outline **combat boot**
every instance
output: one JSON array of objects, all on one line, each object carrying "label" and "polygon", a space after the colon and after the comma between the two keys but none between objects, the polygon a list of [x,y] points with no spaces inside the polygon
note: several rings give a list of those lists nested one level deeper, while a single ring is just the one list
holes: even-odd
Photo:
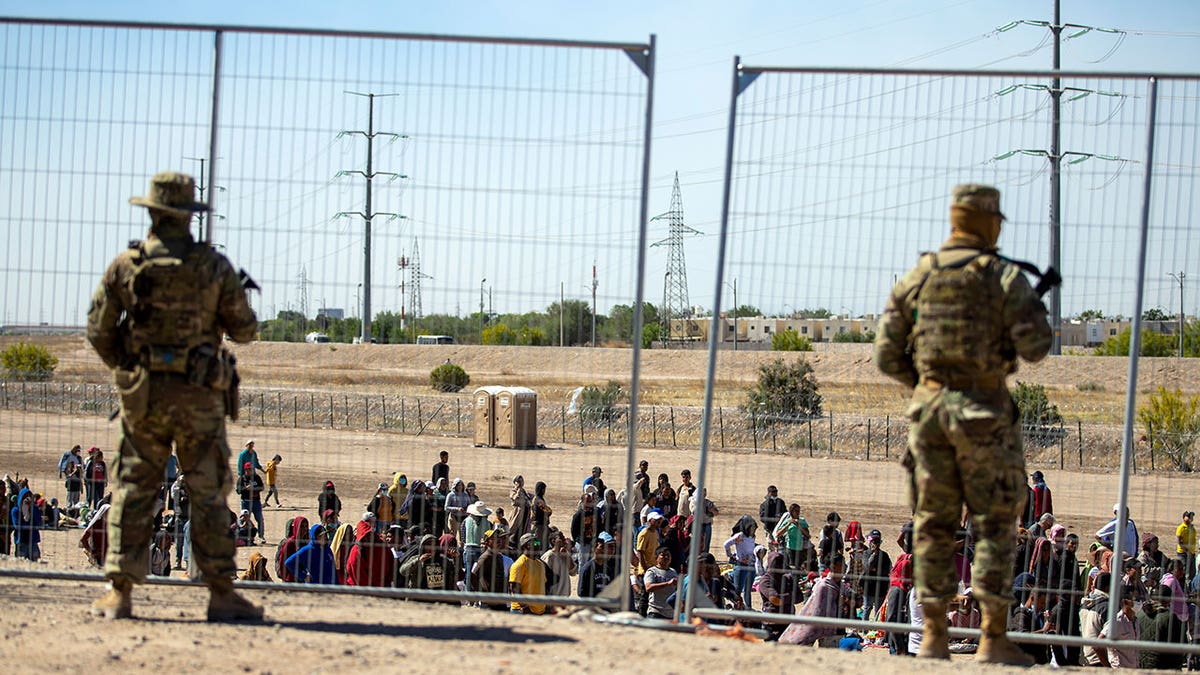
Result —
[{"label": "combat boot", "polygon": [[263,616],[262,608],[253,604],[234,591],[231,582],[225,581],[224,583],[214,584],[210,587],[210,598],[207,610],[207,622],[257,622],[262,620]]},{"label": "combat boot", "polygon": [[943,601],[922,601],[921,605],[923,616],[923,632],[918,657],[924,658],[948,660],[950,656],[948,641],[947,603]]},{"label": "combat boot", "polygon": [[110,581],[108,592],[91,604],[91,615],[111,619],[121,619],[130,618],[132,614],[131,605],[131,596],[132,584],[129,580],[122,578],[117,578]]},{"label": "combat boot", "polygon": [[1009,610],[1007,603],[990,603],[981,603],[982,616],[981,623],[981,638],[975,658],[977,662],[1029,667],[1034,665],[1035,659],[1007,638],[1006,633]]}]

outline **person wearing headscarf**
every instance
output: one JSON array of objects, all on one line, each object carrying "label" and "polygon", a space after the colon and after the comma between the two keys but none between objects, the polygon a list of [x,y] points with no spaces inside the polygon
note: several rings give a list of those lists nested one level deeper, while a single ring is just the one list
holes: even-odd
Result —
[{"label": "person wearing headscarf", "polygon": [[339,584],[345,584],[346,562],[349,556],[350,550],[355,542],[355,527],[349,523],[342,523],[335,531],[331,543],[331,548],[334,558],[334,568],[336,572]]},{"label": "person wearing headscarf", "polygon": [[307,518],[301,516],[289,521],[289,535],[280,543],[276,557],[276,572],[282,582],[293,582],[297,580],[285,564],[289,557],[309,543],[310,530]]},{"label": "person wearing headscarf", "polygon": [[250,554],[247,568],[243,572],[239,574],[239,579],[246,581],[255,581],[272,582],[273,580],[268,572],[267,561],[266,557],[257,551]]},{"label": "person wearing headscarf", "polygon": [[409,488],[408,495],[398,511],[398,520],[406,519],[410,527],[419,527],[423,532],[432,533],[434,525],[433,520],[433,507],[430,497],[427,493],[426,484],[422,481],[414,481]]},{"label": "person wearing headscarf", "polygon": [[[845,569],[845,557],[839,552],[834,552],[828,560],[828,574],[820,578],[814,586],[812,593],[798,613],[800,616],[849,619],[846,603],[849,595],[848,587],[842,582]],[[823,638],[837,635],[842,629],[821,625],[798,623],[792,623],[784,630],[779,639],[780,644],[812,645]]]},{"label": "person wearing headscarf", "polygon": [[535,484],[534,497],[530,507],[531,532],[536,536],[535,552],[539,555],[550,548],[550,530],[549,519],[553,512],[545,498],[547,486],[544,482],[540,481]]},{"label": "person wearing headscarf", "polygon": [[[1049,620],[1053,627],[1053,631],[1059,635],[1077,637],[1081,636],[1080,615],[1080,606],[1081,598],[1077,592],[1078,576],[1072,575],[1073,578],[1062,576],[1053,605],[1049,610]],[[1052,645],[1051,649],[1055,660],[1060,666],[1073,666],[1079,664],[1080,648],[1076,646]]]},{"label": "person wearing headscarf", "polygon": [[447,523],[445,504],[450,492],[448,478],[439,478],[431,484],[426,483],[427,491],[430,497],[433,509],[433,526],[431,531],[437,538],[446,531]]},{"label": "person wearing headscarf", "polygon": [[438,538],[430,534],[424,534],[419,541],[416,554],[410,556],[401,566],[400,573],[406,580],[406,587],[414,589],[431,590],[455,590],[455,576],[451,566],[439,547]]},{"label": "person wearing headscarf", "polygon": [[[762,599],[762,612],[772,614],[791,614],[795,613],[796,591],[795,577],[788,573],[788,562],[785,555],[777,551],[769,551],[766,557],[766,573],[759,583],[758,590]],[[771,623],[766,625],[772,639],[777,639],[787,625]]]},{"label": "person wearing headscarf", "polygon": [[285,560],[285,567],[295,581],[302,583],[337,585],[338,579],[334,564],[334,556],[327,543],[327,532],[321,524],[316,524],[309,529],[309,542]]},{"label": "person wearing headscarf", "polygon": [[[890,572],[888,593],[885,602],[886,607],[885,622],[910,625],[909,593],[913,586],[913,565],[911,553],[906,552],[898,556]],[[909,630],[888,630],[887,641],[892,654],[911,657],[908,647]]]},{"label": "person wearing headscarf", "polygon": [[317,513],[324,514],[326,510],[332,510],[336,521],[340,522],[340,513],[342,508],[342,504],[340,498],[336,493],[334,484],[331,480],[327,480],[318,496],[318,508]]},{"label": "person wearing headscarf", "polygon": [[108,512],[111,506],[107,499],[103,499],[100,506],[91,514],[80,540],[80,547],[84,549],[86,556],[91,564],[98,567],[103,567],[108,547],[108,539],[107,530]]},{"label": "person wearing headscarf", "polygon": [[363,519],[359,521],[355,527],[355,542],[350,551],[346,564],[345,584],[355,586],[386,587],[392,582],[394,557],[386,544],[377,533],[370,513],[365,513]]},{"label": "person wearing headscarf", "polygon": [[1160,544],[1159,537],[1155,534],[1147,532],[1142,535],[1141,546],[1141,551],[1138,556],[1139,561],[1147,572],[1153,568],[1158,568],[1164,573],[1168,571],[1171,566],[1167,557],[1160,549]]},{"label": "person wearing headscarf", "polygon": [[39,545],[41,538],[40,531],[42,524],[42,511],[35,506],[34,493],[27,487],[22,487],[18,493],[17,498],[10,510],[9,516],[13,534],[14,552],[17,557],[25,558],[35,562],[40,559],[40,549]]},{"label": "person wearing headscarf", "polygon": [[597,505],[598,531],[612,533],[619,529],[623,521],[623,509],[621,504],[618,500],[616,491],[612,488],[607,488],[604,492],[602,501]]},{"label": "person wearing headscarf", "polygon": [[395,472],[390,485],[387,490],[387,494],[392,500],[396,508],[394,517],[393,524],[400,525],[402,529],[407,528],[409,525],[407,513],[400,515],[400,508],[406,500],[409,490],[408,480],[406,475],[402,472]]},{"label": "person wearing headscarf", "polygon": [[1053,545],[1047,537],[1038,537],[1033,543],[1032,553],[1027,572],[1032,575],[1039,585],[1046,585],[1052,581],[1051,576],[1056,572],[1053,557]]},{"label": "person wearing headscarf", "polygon": [[525,489],[525,481],[522,475],[517,475],[513,479],[509,497],[512,505],[511,510],[508,514],[509,528],[508,527],[509,548],[516,550],[520,536],[528,532],[530,528],[532,497]]},{"label": "person wearing headscarf", "polygon": [[375,525],[377,533],[384,533],[388,530],[395,519],[396,503],[390,495],[389,485],[380,482],[375,493],[368,505],[367,511],[375,515]]},{"label": "person wearing headscarf", "polygon": [[160,529],[155,532],[150,549],[150,574],[156,576],[169,576],[171,569],[170,547],[172,542],[171,535],[165,530]]}]

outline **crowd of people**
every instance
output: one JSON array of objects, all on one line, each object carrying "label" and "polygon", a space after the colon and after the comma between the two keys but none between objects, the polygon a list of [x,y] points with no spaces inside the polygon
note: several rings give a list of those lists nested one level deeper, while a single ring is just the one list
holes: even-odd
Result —
[{"label": "crowd of people", "polygon": [[[674,619],[695,576],[698,605],[781,614],[876,620],[905,626],[892,631],[859,633],[809,624],[762,623],[772,639],[794,644],[831,643],[884,646],[900,656],[917,653],[923,620],[912,579],[912,523],[903,526],[894,542],[900,553],[893,559],[885,548],[883,532],[830,511],[814,530],[799,504],[785,502],[775,485],[768,486],[757,514],[737,516],[728,535],[713,539],[712,519],[722,512],[711,498],[698,492],[685,468],[674,485],[666,472],[652,477],[647,461],[640,461],[630,494],[605,486],[600,465],[583,479],[573,513],[557,515],[547,502],[544,481],[529,489],[523,476],[513,477],[505,503],[488,505],[477,496],[475,483],[451,476],[448,452],[442,452],[427,481],[397,472],[365,501],[362,512],[344,507],[333,481],[326,481],[314,500],[314,515],[290,518],[273,554],[254,551],[239,578],[251,580],[495,593],[502,595],[480,607],[542,615],[551,605],[503,595],[596,596],[630,582],[635,611],[650,618]],[[1184,512],[1172,538],[1141,531],[1128,516],[1120,555],[1113,549],[1118,513],[1085,543],[1054,516],[1052,494],[1041,471],[1032,473],[1023,525],[1014,529],[1017,545],[1010,631],[1184,643],[1197,633],[1196,531],[1192,511]],[[77,445],[61,457],[60,475],[67,493],[66,506],[33,491],[26,478],[5,476],[0,506],[6,515],[0,552],[36,561],[40,556],[40,531],[46,527],[83,527],[80,543],[89,562],[102,567],[107,546],[106,516],[108,509],[103,452],[92,447],[85,462]],[[237,456],[239,512],[230,511],[230,534],[239,546],[264,545],[263,505],[272,497],[280,505],[276,481],[281,455],[261,464],[251,439]],[[151,574],[166,575],[187,566],[189,503],[184,475],[171,462],[159,499],[149,560]],[[1040,663],[1181,668],[1184,656],[1161,652],[1025,645],[1024,649]],[[955,563],[960,592],[947,617],[951,627],[979,628],[980,614],[971,592],[971,562],[975,552],[970,519],[965,516],[956,542]],[[1107,622],[1112,575],[1119,575],[1123,602],[1114,627]],[[687,574],[686,563],[692,536],[701,537],[697,575]],[[630,569],[620,569],[620,545],[627,537],[634,548]],[[973,641],[957,640],[951,651],[972,652]],[[625,508],[632,509],[633,531],[625,533]]]}]

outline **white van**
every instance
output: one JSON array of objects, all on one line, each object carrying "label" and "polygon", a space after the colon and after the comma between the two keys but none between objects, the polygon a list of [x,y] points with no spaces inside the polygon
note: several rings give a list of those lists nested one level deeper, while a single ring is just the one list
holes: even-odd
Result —
[{"label": "white van", "polygon": [[452,345],[456,343],[452,336],[444,335],[419,335],[417,338],[416,344],[421,345]]},{"label": "white van", "polygon": [[312,344],[322,344],[331,342],[330,338],[324,333],[314,331],[309,333],[305,337],[305,342]]}]

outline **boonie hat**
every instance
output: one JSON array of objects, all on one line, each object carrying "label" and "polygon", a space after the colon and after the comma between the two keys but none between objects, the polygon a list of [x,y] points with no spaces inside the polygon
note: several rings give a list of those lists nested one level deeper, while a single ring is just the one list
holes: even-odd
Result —
[{"label": "boonie hat", "polygon": [[483,501],[476,501],[469,505],[466,510],[468,514],[481,517],[486,517],[493,512],[486,506]]},{"label": "boonie hat", "polygon": [[141,206],[162,211],[175,216],[187,218],[196,212],[209,211],[209,205],[195,201],[195,180],[190,176],[179,172],[160,172],[151,178],[149,190],[147,196],[132,197],[128,200],[130,204]]},{"label": "boonie hat", "polygon": [[962,184],[952,187],[951,207],[996,215],[1002,219],[1006,219],[999,206],[1000,198],[1000,193],[995,187],[979,184]]}]

